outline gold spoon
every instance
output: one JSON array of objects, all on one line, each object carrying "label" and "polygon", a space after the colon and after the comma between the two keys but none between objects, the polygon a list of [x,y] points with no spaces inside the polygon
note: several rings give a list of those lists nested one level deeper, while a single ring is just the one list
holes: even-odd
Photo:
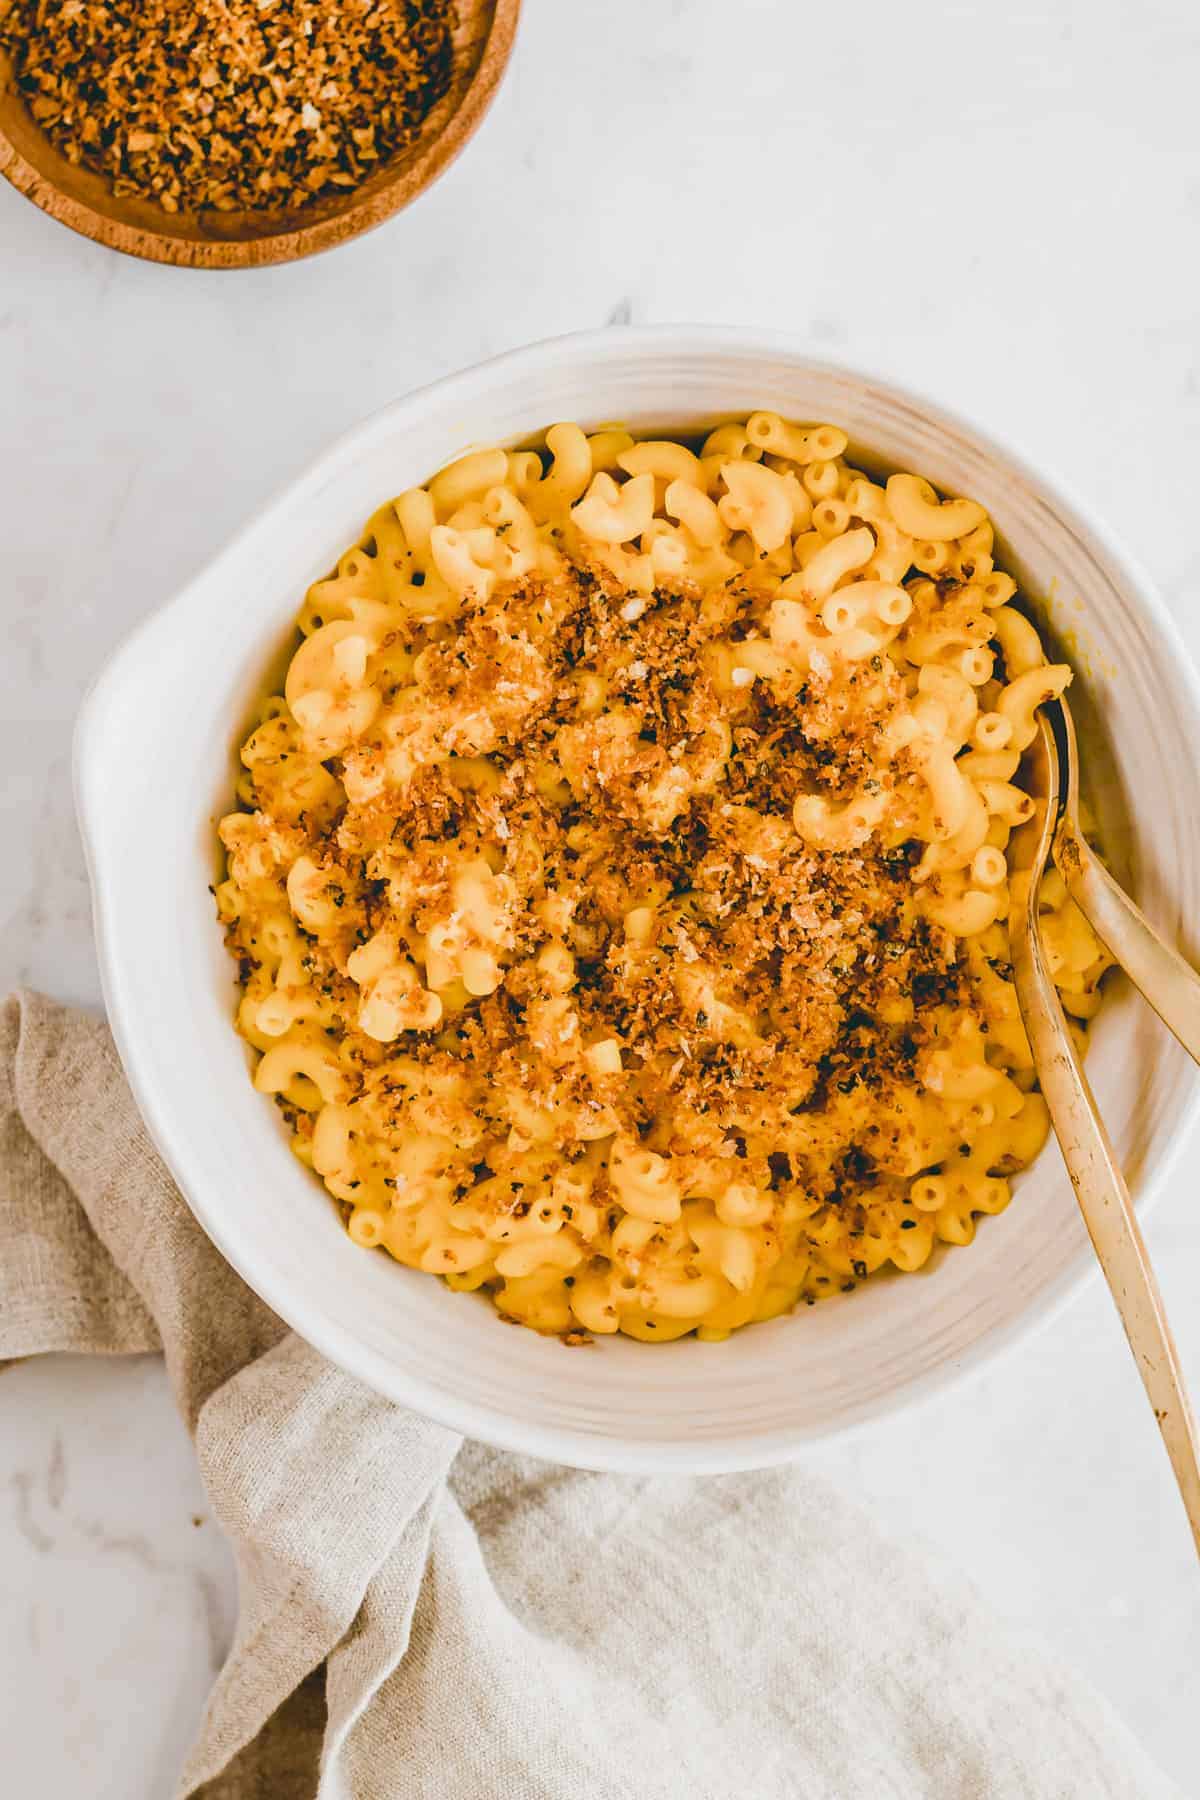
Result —
[{"label": "gold spoon", "polygon": [[[1044,710],[1038,709],[1038,733],[1027,756],[1028,786],[1036,804],[1034,816],[1011,840],[1015,882],[1008,930],[1016,993],[1043,1093],[1083,1217],[1115,1302],[1169,1456],[1197,1548],[1200,1554],[1200,1445],[1175,1346],[1126,1183],[1073,1042],[1046,963],[1039,925],[1039,889],[1053,846],[1073,872],[1062,871],[1069,891],[1085,893],[1090,905],[1082,906],[1113,953],[1126,962],[1113,937],[1123,945],[1140,929],[1132,960],[1148,974],[1152,1004],[1195,1056],[1193,1022],[1165,993],[1161,971],[1178,972],[1162,958],[1174,958],[1200,988],[1194,973],[1162,943],[1081,840],[1075,803],[1077,755],[1070,758],[1065,785],[1058,741]],[[1066,748],[1075,750],[1069,712],[1063,708]],[[1094,903],[1114,936],[1092,916]]]}]

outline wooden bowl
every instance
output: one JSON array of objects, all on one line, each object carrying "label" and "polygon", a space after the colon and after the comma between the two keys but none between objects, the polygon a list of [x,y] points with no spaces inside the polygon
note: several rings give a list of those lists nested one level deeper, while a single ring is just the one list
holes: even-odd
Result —
[{"label": "wooden bowl", "polygon": [[11,59],[0,52],[0,174],[44,211],[81,234],[126,254],[183,267],[210,269],[260,267],[294,260],[334,247],[373,228],[416,198],[447,168],[475,130],[491,102],[511,54],[521,0],[458,0],[452,78],[448,92],[429,114],[416,141],[351,192],[324,197],[299,211],[205,211],[172,215],[140,197],[114,197],[108,179],[68,162],[33,121],[16,89]]}]

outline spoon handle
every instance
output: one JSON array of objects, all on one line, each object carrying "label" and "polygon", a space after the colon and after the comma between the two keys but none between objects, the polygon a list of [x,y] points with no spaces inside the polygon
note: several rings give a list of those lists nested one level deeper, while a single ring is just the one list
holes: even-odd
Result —
[{"label": "spoon handle", "polygon": [[1196,1545],[1200,1554],[1200,1448],[1178,1356],[1126,1183],[1065,1021],[1044,957],[1034,896],[1010,935],[1014,980],[1041,1087],[1087,1229],[1108,1282],[1170,1459]]},{"label": "spoon handle", "polygon": [[1200,1063],[1200,975],[1171,947],[1158,936],[1134,902],[1115,881],[1076,828],[1068,813],[1062,815],[1055,838],[1054,857],[1069,893],[1107,947],[1148,1002],[1196,1062]]}]

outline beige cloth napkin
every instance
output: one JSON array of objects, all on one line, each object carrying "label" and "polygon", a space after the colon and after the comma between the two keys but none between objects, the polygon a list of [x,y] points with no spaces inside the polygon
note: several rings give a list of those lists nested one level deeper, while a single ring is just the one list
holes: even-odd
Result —
[{"label": "beige cloth napkin", "polygon": [[484,1450],[379,1398],[321,1358],[261,1304],[204,1237],[150,1145],[103,1024],[27,994],[0,1012],[0,1357],[51,1351],[162,1351],[217,1515],[236,1550],[241,1609],[233,1648],[211,1696],[178,1793],[215,1800],[463,1800],[829,1800],[1120,1800],[1176,1793],[1094,1691],[996,1623],[950,1571],[914,1557],[803,1468],[706,1480],[594,1476]]}]

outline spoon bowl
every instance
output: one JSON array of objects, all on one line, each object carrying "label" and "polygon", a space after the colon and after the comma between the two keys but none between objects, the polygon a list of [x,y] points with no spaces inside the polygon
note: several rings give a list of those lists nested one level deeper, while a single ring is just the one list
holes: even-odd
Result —
[{"label": "spoon bowl", "polygon": [[1060,795],[1052,846],[1054,859],[1070,894],[1116,960],[1190,1055],[1200,1063],[1200,977],[1181,955],[1155,932],[1138,907],[1118,884],[1087,841],[1079,822],[1079,753],[1072,713],[1064,697],[1047,704],[1045,714],[1054,750]]}]

